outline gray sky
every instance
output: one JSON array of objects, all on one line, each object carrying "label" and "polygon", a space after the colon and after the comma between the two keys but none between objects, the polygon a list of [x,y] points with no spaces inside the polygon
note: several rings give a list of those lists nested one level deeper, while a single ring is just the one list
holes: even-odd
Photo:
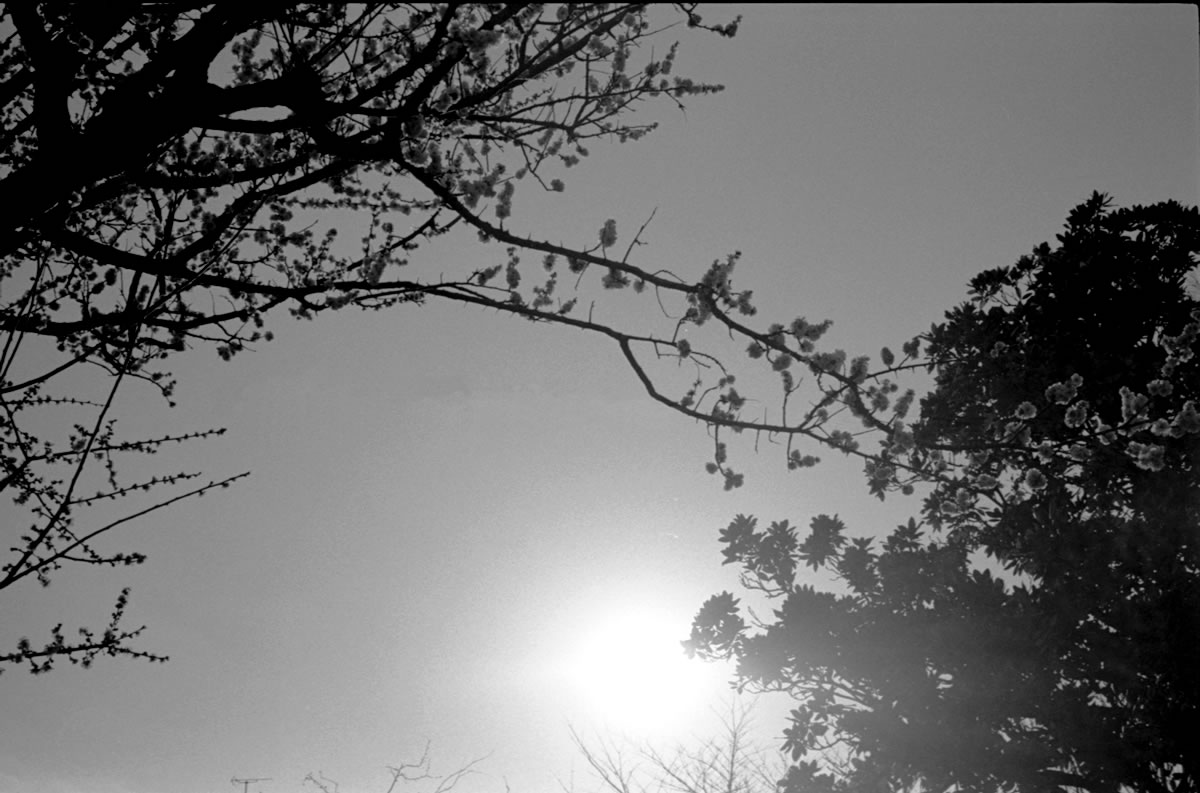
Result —
[{"label": "gray sky", "polygon": [[[173,656],[166,666],[108,660],[87,671],[65,667],[39,679],[13,670],[0,678],[0,793],[123,793],[229,791],[231,777],[271,777],[257,791],[296,791],[307,772],[321,770],[347,793],[386,789],[385,766],[416,757],[430,739],[435,773],[492,753],[461,791],[546,791],[584,770],[569,746],[567,724],[646,730],[660,740],[697,733],[727,674],[721,669],[682,672],[640,645],[661,634],[666,647],[682,638],[703,598],[738,582],[721,564],[716,530],[740,512],[806,525],[816,512],[841,513],[855,534],[883,532],[917,510],[917,503],[872,501],[856,466],[831,459],[813,471],[789,475],[779,446],[733,444],[748,484],[730,494],[702,470],[710,448],[702,428],[650,402],[612,344],[582,334],[454,306],[434,305],[296,323],[277,317],[277,341],[225,364],[209,349],[179,359],[179,409],[132,396],[123,421],[129,434],[225,425],[226,437],[183,448],[171,465],[217,476],[252,469],[253,479],[123,530],[112,545],[150,554],[141,569],[69,572],[48,588],[6,592],[0,638],[102,620],[121,586],[133,585],[130,623],[150,625],[143,645]],[[556,202],[516,201],[512,228],[586,245],[610,216],[627,235],[657,209],[638,263],[695,279],[714,258],[743,251],[734,283],[755,290],[761,322],[833,318],[830,345],[870,354],[920,333],[965,295],[965,282],[979,270],[1007,264],[1059,231],[1069,209],[1100,189],[1122,204],[1198,200],[1197,12],[1190,5],[1132,6],[741,6],[745,24],[734,41],[684,35],[679,71],[728,86],[724,94],[691,99],[685,116],[663,103],[644,111],[662,124],[654,136],[623,146],[594,146]],[[461,256],[499,262],[504,254],[464,239],[417,265],[426,273],[461,268]],[[663,329],[651,295],[598,305],[599,316]],[[624,697],[599,677],[633,662],[659,670]],[[675,719],[647,721],[638,704],[674,702]],[[642,627],[624,636],[611,626],[624,618]],[[763,717],[764,735],[777,735],[783,723]],[[632,648],[608,656],[605,644]]]}]

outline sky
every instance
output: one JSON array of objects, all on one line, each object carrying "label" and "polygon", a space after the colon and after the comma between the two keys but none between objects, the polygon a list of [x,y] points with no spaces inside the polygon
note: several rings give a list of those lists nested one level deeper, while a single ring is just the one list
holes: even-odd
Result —
[{"label": "sky", "polygon": [[[347,793],[387,790],[388,767],[419,757],[428,740],[435,774],[484,758],[458,791],[593,790],[569,734],[640,736],[664,745],[710,734],[730,676],[728,668],[681,663],[674,650],[706,596],[738,586],[736,571],[722,567],[717,531],[739,512],[805,525],[818,512],[839,513],[855,535],[882,533],[917,511],[917,503],[871,500],[857,465],[833,459],[800,474],[787,472],[781,447],[747,438],[731,446],[747,484],[729,493],[703,469],[712,445],[703,428],[649,400],[613,345],[598,337],[459,306],[434,304],[375,313],[342,312],[307,324],[276,318],[277,341],[224,363],[210,350],[191,351],[177,361],[179,408],[136,393],[120,408],[127,433],[226,426],[228,434],[163,454],[163,466],[222,476],[250,469],[249,480],[122,529],[110,546],[149,554],[139,569],[63,571],[51,587],[6,591],[0,647],[21,635],[103,620],[121,587],[133,587],[129,623],[149,625],[141,646],[172,656],[167,664],[105,659],[89,670],[65,667],[38,678],[13,670],[0,677],[0,793],[208,793],[235,790],[230,778],[270,778],[249,788],[267,793],[302,790],[305,774],[321,772]],[[695,280],[713,259],[741,250],[735,285],[755,290],[760,322],[831,318],[829,345],[871,354],[921,333],[959,301],[972,274],[1013,261],[1060,230],[1068,211],[1098,189],[1124,205],[1173,199],[1195,205],[1200,187],[1200,69],[1194,6],[1144,5],[716,6],[708,18],[745,17],[733,41],[678,30],[681,73],[726,85],[724,93],[641,110],[661,127],[636,144],[595,146],[553,203],[518,195],[511,228],[586,245],[608,217],[626,234],[654,214],[636,261]],[[664,329],[650,296],[622,297],[596,309],[615,324]],[[466,239],[448,241],[422,272],[500,260],[503,253]],[[758,735],[770,743],[782,730],[781,702],[762,703]],[[5,503],[0,520],[11,531],[13,508]]]}]

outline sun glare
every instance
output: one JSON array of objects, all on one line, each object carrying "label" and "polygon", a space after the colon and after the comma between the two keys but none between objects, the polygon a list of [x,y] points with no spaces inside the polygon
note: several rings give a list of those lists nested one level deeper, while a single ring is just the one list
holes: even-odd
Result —
[{"label": "sun glare", "polygon": [[564,670],[569,686],[582,703],[589,719],[625,732],[650,735],[681,730],[711,705],[725,689],[726,671],[720,667],[686,658],[679,642],[686,636],[687,626],[648,609],[610,615],[589,625],[581,640],[567,658]]}]

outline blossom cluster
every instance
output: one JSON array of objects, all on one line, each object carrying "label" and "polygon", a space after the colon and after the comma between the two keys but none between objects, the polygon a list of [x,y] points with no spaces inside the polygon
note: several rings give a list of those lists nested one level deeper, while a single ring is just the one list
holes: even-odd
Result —
[{"label": "blossom cluster", "polygon": [[601,247],[606,248],[614,246],[617,240],[617,232],[615,219],[611,219],[606,220],[599,233],[599,239]]},{"label": "blossom cluster", "polygon": [[1046,399],[1056,404],[1067,404],[1075,399],[1078,389],[1083,383],[1083,377],[1076,373],[1071,376],[1067,382],[1062,382],[1054,383],[1046,389],[1045,396]]},{"label": "blossom cluster", "polygon": [[1161,369],[1162,377],[1170,377],[1179,364],[1190,361],[1194,355],[1193,344],[1200,334],[1200,308],[1192,311],[1190,315],[1193,321],[1185,325],[1179,334],[1174,336],[1164,336],[1161,341],[1161,345],[1168,355]]}]

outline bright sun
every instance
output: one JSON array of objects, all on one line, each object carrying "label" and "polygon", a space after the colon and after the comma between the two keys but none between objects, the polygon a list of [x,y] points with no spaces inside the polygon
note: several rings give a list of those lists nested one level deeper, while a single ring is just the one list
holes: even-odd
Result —
[{"label": "bright sun", "polygon": [[677,620],[650,610],[638,610],[611,615],[590,624],[579,644],[567,656],[563,671],[572,690],[581,698],[590,718],[626,732],[648,734],[680,730],[704,711],[724,689],[728,672],[717,666],[686,658],[680,644],[688,629]]}]

